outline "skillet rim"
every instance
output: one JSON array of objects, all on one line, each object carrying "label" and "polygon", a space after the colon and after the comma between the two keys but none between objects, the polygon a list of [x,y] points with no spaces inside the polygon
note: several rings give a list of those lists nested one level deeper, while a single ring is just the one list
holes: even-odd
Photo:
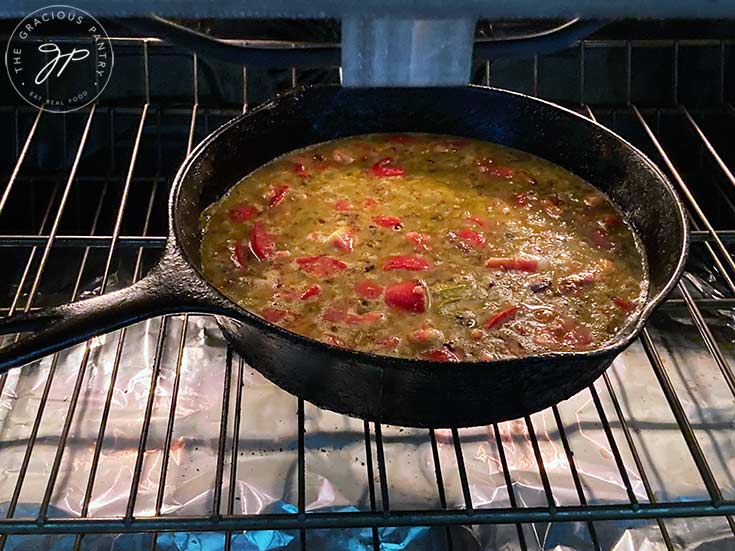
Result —
[{"label": "skillet rim", "polygon": [[[204,138],[190,153],[182,163],[174,178],[169,196],[167,208],[169,230],[166,243],[173,246],[179,256],[193,272],[217,301],[228,305],[228,312],[221,314],[243,323],[249,323],[260,330],[270,332],[295,344],[307,347],[319,347],[335,356],[392,368],[409,370],[422,369],[489,369],[500,364],[509,367],[520,364],[548,361],[575,361],[616,355],[626,348],[639,336],[648,320],[676,285],[683,274],[690,246],[690,231],[685,207],[674,186],[660,168],[644,153],[621,136],[599,123],[572,110],[552,102],[515,91],[472,84],[454,89],[470,89],[476,92],[513,96],[560,111],[577,119],[582,124],[590,125],[619,142],[648,167],[672,198],[681,224],[683,239],[676,266],[667,282],[655,296],[647,296],[645,304],[634,321],[629,321],[616,337],[601,347],[593,350],[572,352],[550,352],[520,357],[474,362],[439,362],[416,358],[404,358],[377,354],[339,347],[294,332],[269,322],[232,301],[211,284],[183,248],[180,242],[180,229],[176,219],[176,212],[183,183],[193,165],[212,143],[231,128],[250,116],[274,107],[285,98],[307,93],[311,90],[331,89],[336,90],[343,87],[338,84],[301,85],[279,94],[255,108],[239,115],[221,125]],[[234,311],[237,316],[230,315]]]}]

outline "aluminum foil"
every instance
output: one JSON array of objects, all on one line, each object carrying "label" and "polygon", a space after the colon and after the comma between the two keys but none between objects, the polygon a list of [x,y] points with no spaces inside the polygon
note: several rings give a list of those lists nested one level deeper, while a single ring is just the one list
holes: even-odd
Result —
[{"label": "aluminum foil", "polygon": [[[128,503],[145,408],[153,376],[159,335],[164,328],[152,415],[135,502],[135,516],[154,515],[164,456],[168,461],[160,512],[165,515],[206,515],[212,510],[227,347],[213,319],[203,316],[180,316],[143,322],[60,353],[19,495],[14,517],[35,517],[47,486],[85,346],[91,347],[81,389],[50,503],[49,517],[75,517],[81,514],[105,400],[121,337],[123,341],[109,416],[88,509],[90,516],[122,516]],[[295,512],[297,500],[297,400],[245,365],[233,513]],[[668,311],[655,314],[648,328],[725,499],[733,497],[735,400],[686,311]],[[657,501],[707,499],[706,490],[642,347],[637,343],[618,357],[608,374]],[[560,427],[551,408],[530,417],[556,505],[581,504],[561,435],[563,429],[572,452],[584,501],[591,504],[627,504],[629,496],[589,389],[558,405]],[[373,481],[368,480],[364,422],[305,405],[306,510],[310,511],[370,511],[370,483],[374,483],[375,509],[383,510],[374,426],[370,425]],[[7,513],[53,361],[50,357],[9,375],[0,402],[0,499],[3,515]],[[389,503],[391,510],[442,508],[429,430],[382,426]],[[449,537],[455,550],[512,550],[520,547],[516,525],[386,528],[378,530],[382,550],[446,550]],[[475,508],[509,507],[510,501],[493,426],[458,430],[472,504]],[[521,508],[549,505],[525,421],[517,420],[498,425],[516,501]],[[735,539],[724,518],[714,517],[663,521],[676,549],[717,550],[734,549]],[[601,549],[613,551],[653,550],[665,547],[656,521],[605,521],[591,524]],[[582,523],[527,524],[520,527],[528,549],[593,550],[590,525]],[[635,499],[643,503],[649,500],[603,379],[594,384],[618,447]],[[465,507],[452,431],[435,431],[447,508]],[[308,530],[306,549],[372,549],[371,529]],[[232,550],[298,549],[299,531],[253,531],[233,534]],[[214,550],[224,546],[223,533],[164,533],[157,535],[157,550]],[[81,549],[149,549],[152,535],[86,535]],[[728,362],[733,358],[733,311],[707,313],[709,325]],[[70,549],[74,536],[15,536],[8,539],[5,549]],[[230,374],[229,417],[221,511],[227,512],[238,357]],[[690,277],[689,284],[696,294],[716,296],[719,292],[702,274]],[[178,371],[178,385],[169,450],[164,447]]]}]

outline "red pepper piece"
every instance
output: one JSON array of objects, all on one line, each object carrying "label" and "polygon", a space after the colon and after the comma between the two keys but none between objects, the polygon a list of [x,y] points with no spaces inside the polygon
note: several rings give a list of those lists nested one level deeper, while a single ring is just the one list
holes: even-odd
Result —
[{"label": "red pepper piece", "polygon": [[510,271],[514,271],[537,272],[539,267],[539,262],[535,259],[531,259],[512,257],[505,257],[501,258],[489,258],[486,262],[486,266],[490,268],[501,268]]},{"label": "red pepper piece", "polygon": [[610,237],[608,232],[602,228],[595,228],[591,233],[590,237],[595,246],[600,249],[609,250],[613,248],[614,244]]},{"label": "red pepper piece", "polygon": [[266,307],[261,312],[262,317],[267,321],[274,324],[284,320],[290,313],[289,311],[281,309]]},{"label": "red pepper piece", "polygon": [[371,173],[377,177],[398,177],[402,176],[406,173],[402,167],[392,165],[394,159],[390,157],[385,157],[374,164],[371,168]]},{"label": "red pepper piece", "polygon": [[429,235],[416,232],[408,232],[406,235],[407,240],[412,244],[417,251],[427,251],[432,250],[429,241]]},{"label": "red pepper piece", "polygon": [[384,318],[384,313],[377,311],[372,312],[368,312],[364,314],[350,314],[347,319],[347,322],[351,324],[359,324],[374,323],[380,321]]},{"label": "red pepper piece", "polygon": [[239,268],[243,268],[246,264],[246,246],[241,242],[239,241],[234,244],[233,258],[234,262]]},{"label": "red pepper piece", "polygon": [[346,263],[326,255],[317,255],[319,256],[303,257],[297,258],[296,261],[300,269],[306,273],[319,278],[329,278],[334,276],[348,267]]},{"label": "red pepper piece", "polygon": [[269,201],[269,207],[274,207],[282,203],[286,196],[290,188],[286,185],[282,185],[274,189],[273,193]]},{"label": "red pepper piece", "polygon": [[344,228],[334,232],[329,236],[328,241],[336,248],[345,252],[352,252],[353,249],[354,239],[353,231],[349,228]]},{"label": "red pepper piece", "polygon": [[462,229],[456,232],[456,234],[460,239],[469,243],[472,247],[476,249],[483,248],[486,242],[485,238],[482,234],[469,229]]},{"label": "red pepper piece", "polygon": [[294,171],[298,176],[303,177],[308,177],[310,174],[308,170],[306,168],[304,164],[296,162],[294,162],[292,166]]},{"label": "red pepper piece", "polygon": [[268,231],[262,222],[256,221],[252,229],[250,240],[250,248],[254,256],[260,261],[266,260],[272,257],[275,252],[275,241],[273,236]]},{"label": "red pepper piece", "polygon": [[485,218],[476,216],[471,214],[467,216],[467,220],[468,220],[477,226],[481,227],[485,227],[487,225],[487,221]]},{"label": "red pepper piece", "polygon": [[402,282],[396,283],[389,286],[385,289],[384,300],[387,305],[393,307],[414,313],[423,313],[425,310],[425,296],[424,289],[417,280],[408,280]]},{"label": "red pepper piece", "polygon": [[229,219],[234,222],[241,222],[249,220],[254,217],[258,213],[258,209],[251,205],[245,204],[241,204],[230,209],[228,212]]},{"label": "red pepper piece", "polygon": [[381,227],[391,228],[398,229],[402,226],[402,222],[400,218],[392,216],[374,216],[373,220],[375,224]]},{"label": "red pepper piece", "polygon": [[369,280],[363,280],[356,283],[354,287],[356,293],[363,298],[367,299],[372,300],[376,299],[380,297],[383,291],[383,287],[373,281]]},{"label": "red pepper piece", "polygon": [[367,208],[371,208],[378,205],[378,201],[371,197],[366,197],[368,198],[364,199],[362,203],[363,207]]},{"label": "red pepper piece", "polygon": [[613,296],[612,299],[615,305],[626,313],[630,313],[635,310],[635,304],[632,302],[621,297]]},{"label": "red pepper piece", "polygon": [[485,329],[490,330],[497,326],[502,324],[513,316],[520,308],[516,306],[512,306],[500,310],[491,316],[485,324]]},{"label": "red pepper piece", "polygon": [[399,270],[420,271],[429,269],[433,267],[432,263],[429,261],[420,257],[412,256],[396,255],[387,257],[383,265],[383,271]]},{"label": "red pepper piece", "polygon": [[347,200],[343,199],[339,200],[335,203],[335,210],[339,212],[347,212],[351,210],[352,210],[352,205]]},{"label": "red pepper piece", "polygon": [[622,220],[618,215],[614,214],[607,214],[601,219],[600,223],[605,229],[609,230],[614,229],[618,227],[622,224]]},{"label": "red pepper piece", "polygon": [[439,362],[459,362],[460,358],[452,351],[445,347],[427,352],[422,355],[429,360]]},{"label": "red pepper piece", "polygon": [[376,344],[382,348],[390,350],[394,350],[400,345],[401,341],[400,337],[394,336],[390,336],[392,337],[387,337],[377,341]]},{"label": "red pepper piece", "polygon": [[317,296],[321,291],[321,287],[317,284],[313,284],[301,295],[300,300],[306,300],[314,296]]}]

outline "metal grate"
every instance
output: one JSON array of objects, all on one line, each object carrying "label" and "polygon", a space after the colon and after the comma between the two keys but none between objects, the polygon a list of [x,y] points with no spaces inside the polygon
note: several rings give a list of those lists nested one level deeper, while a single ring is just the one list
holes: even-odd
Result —
[{"label": "metal grate", "polygon": [[[473,429],[409,431],[404,438],[397,429],[366,422],[357,425],[334,414],[336,434],[361,441],[367,505],[307,512],[308,460],[320,446],[319,435],[309,434],[310,405],[283,394],[286,414],[295,416],[293,440],[276,435],[267,443],[241,435],[255,411],[248,408],[254,374],[228,347],[217,366],[187,356],[187,344],[213,324],[204,316],[171,316],[150,321],[145,330],[155,337],[146,379],[139,382],[144,406],[137,441],[117,442],[110,432],[120,411],[118,380],[120,368],[142,343],[139,329],[124,329],[106,338],[102,355],[98,339],[0,379],[3,392],[0,422],[7,425],[20,408],[29,409],[32,422],[10,435],[0,431],[0,448],[13,449],[20,462],[2,473],[12,481],[0,522],[0,549],[22,535],[74,534],[66,549],[92,548],[92,534],[148,533],[151,549],[163,532],[217,532],[228,550],[242,530],[291,532],[300,548],[322,548],[309,536],[330,529],[367,529],[366,544],[378,550],[390,537],[383,527],[441,527],[445,546],[463,548],[456,526],[509,525],[520,549],[535,549],[533,526],[577,522],[591,548],[604,549],[608,521],[650,522],[658,532],[652,539],[673,550],[687,537],[670,519],[715,516],[735,536],[735,488],[725,460],[715,454],[710,431],[720,420],[692,419],[691,405],[713,389],[684,387],[689,370],[703,369],[701,364],[676,365],[670,348],[682,326],[689,327],[731,398],[735,398],[735,376],[732,370],[732,310],[735,305],[735,226],[735,178],[730,168],[735,157],[728,135],[735,127],[727,75],[732,45],[726,41],[587,41],[557,56],[485,64],[477,68],[478,83],[503,85],[558,100],[622,133],[666,170],[688,204],[693,228],[692,265],[675,292],[623,360],[641,363],[652,379],[648,408],[667,408],[671,422],[666,430],[681,433],[683,455],[676,460],[691,467],[703,490],[675,496],[659,488],[666,475],[655,471],[655,454],[670,453],[640,439],[647,425],[627,400],[625,373],[617,364],[583,394],[593,416],[585,421],[573,418],[561,403],[543,414],[484,428],[508,505],[477,506],[474,465],[478,459]],[[0,308],[7,314],[81,298],[138,280],[164,245],[166,189],[178,164],[197,141],[220,123],[249,108],[250,91],[282,87],[284,75],[256,74],[275,83],[258,89],[249,70],[237,68],[241,105],[213,108],[210,65],[151,39],[117,38],[118,72],[140,79],[142,89],[111,91],[106,100],[83,111],[61,116],[10,106],[2,107],[7,176],[0,200],[0,246],[4,262]],[[207,369],[220,396],[217,438],[198,444],[210,448],[213,464],[205,514],[179,515],[163,511],[168,492],[175,488],[171,472],[186,480],[199,475],[181,469],[177,456],[180,390]],[[239,487],[256,471],[239,469],[241,456],[270,446],[269,460],[277,461],[279,454],[295,454],[295,494],[279,512],[236,513]],[[430,507],[401,507],[404,499],[393,494],[389,477],[402,453],[387,454],[386,448],[418,440],[427,446],[434,476]],[[127,499],[117,516],[94,516],[92,504],[109,482],[96,477],[106,452],[132,453]],[[597,499],[586,480],[590,466],[581,467],[575,436],[584,430],[601,434],[602,461],[612,465],[620,491],[618,500]],[[72,447],[83,447],[91,457],[77,517],[59,514]],[[542,499],[532,504],[520,499],[516,446],[528,444]],[[160,93],[170,82],[160,80],[168,62],[190,67],[174,87],[191,89],[190,99]],[[574,495],[560,498],[549,472],[551,460],[564,463]],[[90,399],[97,399],[98,430],[89,439],[77,429]],[[31,468],[44,473],[43,493],[23,496]],[[33,382],[32,402],[20,404],[14,392],[26,377]],[[50,420],[48,410],[53,400],[63,400],[63,420]],[[44,468],[34,465],[40,446],[54,450]],[[658,320],[665,314],[684,321],[673,330]],[[142,478],[156,485],[140,505]],[[338,443],[322,449],[327,466]],[[146,457],[156,449],[160,463],[151,468]],[[284,79],[294,86],[302,75],[293,70]],[[656,80],[639,87],[647,71],[656,72]],[[551,458],[545,447],[551,440],[560,446]],[[55,421],[56,437],[43,428]],[[75,371],[58,373],[73,361]],[[230,78],[225,96],[235,88]]]}]

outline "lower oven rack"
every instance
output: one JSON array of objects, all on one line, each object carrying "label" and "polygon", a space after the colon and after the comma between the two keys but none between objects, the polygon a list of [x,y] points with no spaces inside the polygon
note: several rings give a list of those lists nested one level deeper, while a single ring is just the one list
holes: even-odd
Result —
[{"label": "lower oven rack", "polygon": [[[653,540],[666,549],[677,549],[687,537],[673,519],[715,517],[730,546],[735,535],[735,484],[729,483],[728,461],[714,456],[710,429],[719,430],[722,419],[691,418],[697,395],[710,389],[682,388],[681,366],[671,363],[671,328],[649,327],[625,356],[642,362],[652,382],[650,409],[669,412],[667,430],[681,436],[683,455],[700,487],[689,495],[673,495],[657,488],[667,475],[651,471],[652,455],[669,453],[641,442],[647,421],[633,414],[625,392],[624,370],[616,365],[587,390],[582,403],[593,421],[575,420],[561,404],[538,416],[487,427],[481,437],[492,444],[493,457],[486,462],[472,444],[480,437],[472,429],[423,431],[420,436],[435,491],[428,507],[401,506],[388,472],[409,455],[387,455],[386,447],[402,443],[401,429],[365,422],[338,420],[331,440],[310,428],[314,407],[293,397],[293,427],[287,438],[242,439],[249,420],[250,383],[256,375],[224,344],[217,364],[197,358],[191,339],[217,340],[205,316],[183,315],[147,321],[144,345],[138,328],[124,329],[43,361],[29,377],[34,377],[31,404],[18,402],[25,371],[1,376],[0,445],[19,462],[5,467],[0,524],[0,548],[11,548],[17,537],[72,534],[63,548],[82,549],[95,534],[145,533],[153,549],[165,533],[218,533],[225,548],[247,548],[236,537],[246,531],[290,534],[281,547],[311,548],[310,535],[326,530],[368,529],[364,544],[378,550],[390,537],[384,527],[444,527],[445,547],[464,548],[454,526],[509,525],[521,550],[540,546],[534,526],[574,523],[586,530],[585,546],[608,549],[605,533],[610,522],[649,522],[658,531]],[[197,141],[223,121],[249,109],[253,79],[274,76],[237,69],[238,86],[229,81],[224,93],[240,87],[241,105],[212,103],[211,65],[150,38],[115,37],[112,45],[129,56],[119,55],[117,71],[139,71],[141,88],[68,115],[54,115],[12,105],[0,109],[6,127],[7,175],[0,200],[0,246],[7,260],[3,315],[97,294],[140,278],[165,243],[165,197],[176,166]],[[694,264],[661,311],[690,328],[721,386],[735,398],[731,332],[735,297],[733,156],[719,132],[735,126],[726,67],[730,66],[732,44],[724,40],[588,40],[554,58],[481,65],[476,72],[477,83],[504,85],[558,101],[613,128],[654,157],[684,197],[691,214]],[[308,464],[320,450],[327,464],[345,437],[350,438],[366,482],[359,506],[311,508],[306,495],[312,493]],[[293,490],[281,507],[242,513],[241,490],[253,471],[239,468],[245,453],[264,453],[270,462],[287,453],[294,458]],[[169,471],[184,479],[198,475],[182,469],[181,445],[209,447],[211,485],[202,514],[177,514],[171,505],[177,482]],[[143,352],[145,380],[137,381],[141,416],[137,440],[118,442],[110,434],[125,401],[115,383],[137,346],[151,346]],[[191,406],[189,379],[205,369],[219,374],[212,377],[219,397],[218,415],[205,426],[187,426],[213,438],[201,441],[176,431],[186,418],[179,409]],[[131,456],[127,498],[114,515],[95,514],[108,481],[96,478],[109,452],[126,449]],[[608,461],[620,491],[618,500],[597,499],[590,490],[588,461],[575,448],[584,430],[596,431],[602,461]],[[653,51],[671,63],[659,102],[636,84],[641,63]],[[87,450],[76,515],[62,513],[68,473],[74,471],[69,449],[81,446]],[[190,98],[165,97],[159,71],[172,55],[191,72],[182,86],[190,88]],[[488,465],[508,503],[477,506],[477,472],[469,467],[482,459]],[[541,502],[531,504],[519,498],[517,446],[527,445]],[[713,89],[695,92],[686,82],[693,50],[705,52],[695,75]],[[91,394],[96,397],[97,430],[85,435],[79,427]],[[600,53],[619,79],[601,84],[596,60]],[[314,76],[293,71],[276,79],[281,87],[293,86]],[[24,486],[34,472],[43,491],[27,497]],[[31,411],[22,427],[11,424],[20,406]],[[560,461],[569,477],[565,486],[555,479]],[[546,78],[557,68],[565,68],[564,83]],[[59,382],[61,365],[78,365]],[[49,411],[62,412],[49,432]],[[39,449],[46,449],[47,464],[38,466]],[[154,483],[140,503],[141,485]],[[324,78],[335,80],[339,73],[331,67]],[[560,485],[568,495],[561,500],[555,492]],[[157,464],[149,465],[154,450]]]}]

